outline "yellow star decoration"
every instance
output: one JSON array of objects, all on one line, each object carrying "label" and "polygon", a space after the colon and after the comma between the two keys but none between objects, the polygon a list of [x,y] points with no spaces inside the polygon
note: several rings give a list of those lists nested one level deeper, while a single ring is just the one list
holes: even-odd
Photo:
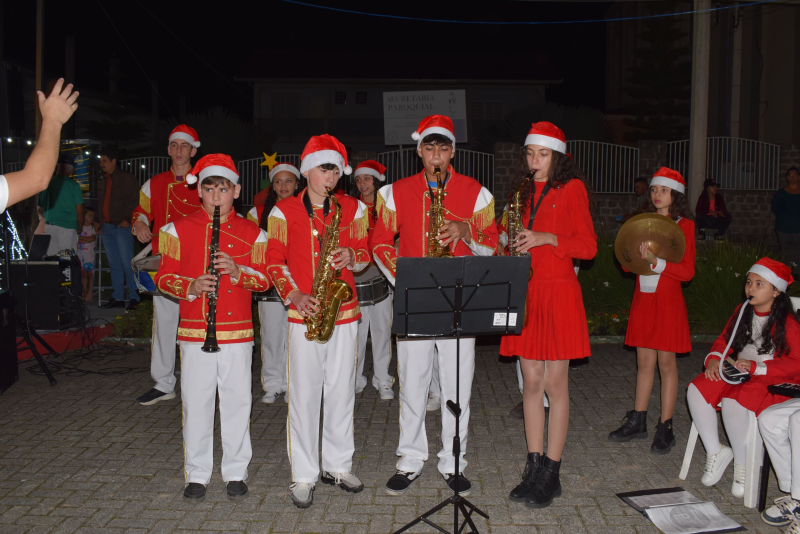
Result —
[{"label": "yellow star decoration", "polygon": [[270,171],[271,171],[273,167],[277,164],[276,157],[278,152],[276,152],[270,156],[263,152],[264,161],[260,163],[260,166],[267,166]]}]

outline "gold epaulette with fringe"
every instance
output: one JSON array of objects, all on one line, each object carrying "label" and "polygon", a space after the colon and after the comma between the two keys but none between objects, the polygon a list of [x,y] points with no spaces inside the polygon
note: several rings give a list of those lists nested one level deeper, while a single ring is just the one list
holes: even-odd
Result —
[{"label": "gold epaulette with fringe", "polygon": [[268,222],[268,236],[270,240],[274,239],[287,246],[287,220],[274,216],[270,216]]},{"label": "gold epaulette with fringe", "polygon": [[167,232],[161,230],[159,233],[159,253],[165,256],[172,258],[176,260],[180,260],[180,242],[178,238]]},{"label": "gold epaulette with fringe", "polygon": [[392,210],[386,205],[385,201],[380,193],[378,193],[376,203],[376,211],[381,214],[383,223],[387,228],[396,233],[397,231],[397,219],[396,212]]}]

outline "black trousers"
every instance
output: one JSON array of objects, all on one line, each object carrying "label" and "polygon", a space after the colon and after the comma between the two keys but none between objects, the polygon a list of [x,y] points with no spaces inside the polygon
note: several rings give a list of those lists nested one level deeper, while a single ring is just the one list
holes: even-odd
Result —
[{"label": "black trousers", "polygon": [[699,230],[710,229],[716,229],[719,236],[723,235],[730,225],[732,221],[732,216],[729,214],[722,216],[713,217],[708,215],[696,214],[696,225]]}]

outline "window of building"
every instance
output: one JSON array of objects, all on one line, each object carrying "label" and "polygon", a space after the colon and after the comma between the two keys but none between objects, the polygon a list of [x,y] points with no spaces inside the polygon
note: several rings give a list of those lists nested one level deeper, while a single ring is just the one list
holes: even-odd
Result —
[{"label": "window of building", "polygon": [[346,91],[336,91],[335,94],[335,104],[338,105],[345,105],[347,101],[347,95]]},{"label": "window of building", "polygon": [[299,92],[274,91],[272,95],[273,113],[273,117],[278,118],[297,118],[299,114]]},{"label": "window of building", "polygon": [[360,91],[356,92],[356,104],[359,105],[366,105],[367,103],[367,92],[365,91]]}]

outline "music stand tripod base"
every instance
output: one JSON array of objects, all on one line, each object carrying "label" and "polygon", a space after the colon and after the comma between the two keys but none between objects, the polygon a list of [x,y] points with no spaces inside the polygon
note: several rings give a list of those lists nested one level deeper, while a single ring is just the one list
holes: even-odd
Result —
[{"label": "music stand tripod base", "polygon": [[[393,333],[403,336],[456,337],[456,398],[445,403],[455,418],[455,432],[452,445],[456,482],[455,493],[447,499],[395,532],[399,534],[422,522],[445,534],[452,534],[431,520],[431,516],[453,504],[453,534],[477,534],[478,530],[473,520],[473,512],[488,520],[488,515],[460,495],[458,485],[460,461],[460,340],[462,334],[507,333],[520,333],[522,320],[518,325],[510,325],[512,312],[521,319],[525,304],[525,292],[513,291],[517,287],[527,287],[530,258],[462,257],[458,258],[398,258],[394,305]],[[459,512],[463,515],[465,521],[459,525]]]}]

